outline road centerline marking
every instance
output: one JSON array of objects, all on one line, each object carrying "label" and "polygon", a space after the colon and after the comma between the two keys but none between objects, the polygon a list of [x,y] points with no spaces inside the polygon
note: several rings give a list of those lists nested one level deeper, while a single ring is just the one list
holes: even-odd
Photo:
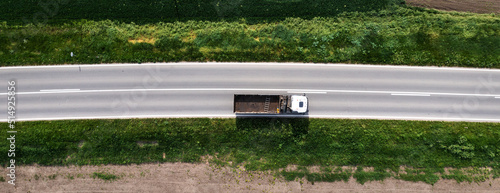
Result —
[{"label": "road centerline marking", "polygon": [[40,90],[40,92],[71,92],[80,91],[80,89],[42,89],[44,90]]},{"label": "road centerline marking", "polygon": [[298,91],[287,91],[287,93],[294,94],[304,93],[305,94],[327,94],[327,92],[325,91],[302,91],[304,92]]},{"label": "road centerline marking", "polygon": [[[45,90],[26,92],[19,92],[16,94],[23,95],[52,94],[75,93],[93,93],[116,92],[150,92],[173,91],[187,92],[198,91],[222,91],[226,92],[230,91],[239,92],[245,92],[249,91],[256,92],[267,92],[310,93],[324,94],[345,93],[368,94],[389,94],[394,95],[417,96],[460,96],[464,97],[468,96],[481,97],[491,97],[500,98],[497,94],[484,94],[462,93],[450,93],[428,92],[393,91],[369,90],[335,90],[301,89],[280,89],[258,88],[156,88],[152,89],[148,88],[137,88],[135,89],[114,89],[92,90],[68,89],[59,89]],[[0,93],[0,95],[7,95],[7,93]]]},{"label": "road centerline marking", "polygon": [[431,96],[430,94],[426,94],[422,93],[423,94],[417,93],[391,93],[392,96]]}]

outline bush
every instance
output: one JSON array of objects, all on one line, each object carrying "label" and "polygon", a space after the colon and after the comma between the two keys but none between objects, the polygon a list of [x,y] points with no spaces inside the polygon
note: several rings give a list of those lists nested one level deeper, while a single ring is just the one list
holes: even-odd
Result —
[{"label": "bush", "polygon": [[170,37],[164,36],[155,42],[155,47],[162,51],[175,50],[176,50],[180,49],[184,47],[184,43],[177,37]]},{"label": "bush", "polygon": [[[135,51],[152,51],[154,47],[152,44],[148,43],[140,42],[142,43],[138,43],[132,44],[132,50]],[[160,47],[164,47],[162,46],[157,46]]]},{"label": "bush", "polygon": [[457,143],[459,144],[448,145],[450,146],[442,145],[441,144],[441,148],[445,149],[449,152],[458,156],[461,158],[466,159],[470,159],[474,157],[474,147],[472,144],[468,143],[467,142],[467,138],[463,136],[460,136],[460,137]]},{"label": "bush", "polygon": [[222,29],[210,30],[197,31],[196,38],[193,43],[198,47],[204,47],[221,48],[225,50],[232,49],[232,48],[243,49],[253,48],[257,46],[257,42],[246,34],[241,30],[232,29],[224,28],[220,28]]}]

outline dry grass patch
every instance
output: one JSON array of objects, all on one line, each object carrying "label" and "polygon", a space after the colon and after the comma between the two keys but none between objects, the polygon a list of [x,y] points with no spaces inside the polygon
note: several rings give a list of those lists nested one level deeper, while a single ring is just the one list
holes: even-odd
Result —
[{"label": "dry grass patch", "polygon": [[136,43],[147,43],[152,44],[154,45],[156,41],[156,39],[154,38],[150,38],[140,37],[136,39],[128,39],[128,42],[131,43],[135,44]]},{"label": "dry grass patch", "polygon": [[158,146],[158,142],[156,141],[138,141],[136,142],[139,147],[144,147],[145,145],[152,146]]}]

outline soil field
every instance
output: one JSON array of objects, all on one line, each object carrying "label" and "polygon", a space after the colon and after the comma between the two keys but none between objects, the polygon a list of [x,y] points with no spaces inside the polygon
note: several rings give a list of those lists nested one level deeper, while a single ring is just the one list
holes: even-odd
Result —
[{"label": "soil field", "polygon": [[[22,166],[16,167],[16,187],[4,182],[0,182],[0,189],[2,193],[31,192],[47,193],[60,192],[178,192],[344,192],[395,193],[458,192],[472,192],[476,193],[497,192],[500,188],[500,179],[493,180],[489,179],[480,183],[458,183],[454,180],[439,180],[434,186],[420,182],[410,182],[393,179],[387,179],[381,182],[377,181],[366,182],[363,186],[351,178],[348,182],[317,182],[313,184],[304,179],[289,181],[278,178],[267,172],[248,172],[242,168],[238,169],[221,167],[204,163],[199,164],[179,163],[164,163],[162,164],[147,164],[123,166],[110,165],[106,166],[62,166],[54,167],[30,166]],[[95,172],[114,175],[118,179],[104,180],[93,176]],[[7,171],[6,168],[0,167],[0,171]]]},{"label": "soil field", "polygon": [[432,8],[440,10],[453,11],[469,12],[480,13],[500,13],[500,0],[406,0],[407,4],[414,6],[429,8]]}]

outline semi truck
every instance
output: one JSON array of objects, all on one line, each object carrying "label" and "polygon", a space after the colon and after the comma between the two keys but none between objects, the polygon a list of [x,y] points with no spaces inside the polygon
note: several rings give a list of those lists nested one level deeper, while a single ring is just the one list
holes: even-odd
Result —
[{"label": "semi truck", "polygon": [[259,95],[239,94],[235,94],[234,97],[233,112],[237,114],[304,114],[308,112],[308,98],[304,95]]}]

